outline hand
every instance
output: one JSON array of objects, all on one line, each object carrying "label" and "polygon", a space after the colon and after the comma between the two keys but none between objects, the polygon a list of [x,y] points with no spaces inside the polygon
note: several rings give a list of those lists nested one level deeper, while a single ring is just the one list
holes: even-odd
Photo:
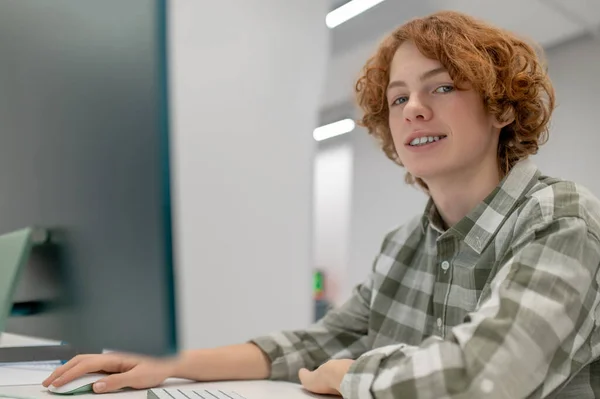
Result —
[{"label": "hand", "polygon": [[81,355],[74,357],[71,361],[56,369],[43,383],[44,388],[52,385],[59,387],[87,373],[100,372],[113,373],[93,384],[93,388],[96,393],[110,392],[125,388],[143,389],[156,387],[172,376],[175,367],[174,361],[153,359],[120,354],[111,353],[99,355]]},{"label": "hand", "polygon": [[340,390],[341,382],[348,371],[354,360],[343,359],[341,360],[331,360],[325,363],[312,372],[306,369],[301,369],[299,372],[299,377],[302,384],[306,389],[314,393],[318,394],[341,395]]}]

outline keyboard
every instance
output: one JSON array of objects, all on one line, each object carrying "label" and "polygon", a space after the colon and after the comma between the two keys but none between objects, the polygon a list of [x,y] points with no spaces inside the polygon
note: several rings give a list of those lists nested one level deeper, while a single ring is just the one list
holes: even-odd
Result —
[{"label": "keyboard", "polygon": [[170,389],[156,388],[148,391],[147,395],[147,399],[249,399],[233,391],[211,390],[201,389],[197,390],[187,389]]}]

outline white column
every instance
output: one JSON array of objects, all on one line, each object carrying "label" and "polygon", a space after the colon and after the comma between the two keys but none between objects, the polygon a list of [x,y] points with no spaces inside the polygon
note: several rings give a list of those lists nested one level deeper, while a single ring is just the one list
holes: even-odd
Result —
[{"label": "white column", "polygon": [[176,249],[180,348],[203,347],[242,342],[254,336],[280,329],[305,327],[312,320],[311,275],[313,267],[312,244],[312,165],[315,146],[311,131],[316,127],[320,93],[324,84],[329,48],[325,16],[328,10],[327,1],[255,0],[174,0],[169,3],[171,112],[176,214]]},{"label": "white column", "polygon": [[349,243],[351,223],[351,209],[353,170],[353,151],[351,137],[344,136],[330,139],[332,141],[322,143],[316,156],[315,163],[314,186],[314,238],[315,264],[326,273],[325,282],[326,299],[334,306],[339,306],[349,297],[350,291],[346,284],[349,265]]}]

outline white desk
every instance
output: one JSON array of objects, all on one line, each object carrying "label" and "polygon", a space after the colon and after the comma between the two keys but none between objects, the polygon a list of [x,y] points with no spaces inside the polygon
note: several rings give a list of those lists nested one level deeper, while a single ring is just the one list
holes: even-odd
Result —
[{"label": "white desk", "polygon": [[[287,399],[332,398],[328,396],[313,395],[303,390],[301,386],[295,384],[283,382],[265,381],[244,381],[209,383],[187,383],[183,381],[172,380],[166,383],[163,387],[186,389],[196,389],[200,388],[213,389],[232,390],[249,399]],[[18,398],[24,397],[31,398],[47,398],[58,399],[66,397],[52,394],[40,385],[36,386],[0,387],[0,394],[9,396],[13,395]],[[148,391],[144,390],[137,391],[129,390],[120,392],[100,395],[90,394],[76,395],[77,398],[93,397],[97,398],[132,399],[146,399]]]},{"label": "white desk", "polygon": [[[300,385],[286,382],[262,381],[240,381],[205,383],[195,383],[184,380],[170,379],[162,387],[186,389],[199,389],[197,388],[232,390],[249,399],[299,399],[332,398],[329,396],[313,395],[304,390]],[[54,399],[69,398],[50,393],[41,385],[37,385],[0,387],[0,395],[31,398],[50,398]],[[53,342],[8,334],[1,334],[0,339],[0,346],[18,346],[37,345]],[[85,397],[127,399],[145,399],[147,395],[147,390],[126,390],[115,393],[99,395],[89,394],[77,395],[77,399]]]}]

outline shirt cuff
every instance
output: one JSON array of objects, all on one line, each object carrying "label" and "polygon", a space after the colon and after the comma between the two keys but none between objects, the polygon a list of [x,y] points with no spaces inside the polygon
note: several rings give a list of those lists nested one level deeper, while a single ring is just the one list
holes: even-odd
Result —
[{"label": "shirt cuff", "polygon": [[340,386],[340,392],[343,398],[355,398],[368,399],[372,398],[371,387],[374,381],[375,375],[379,367],[380,359],[378,356],[367,356],[363,355],[353,362],[353,363],[344,377]]},{"label": "shirt cuff", "polygon": [[[393,353],[401,353],[403,357],[411,356],[412,353],[420,349],[418,346],[412,346],[404,344],[397,344],[374,349],[362,355],[353,363],[344,377],[340,386],[341,393],[344,398],[373,398],[371,389],[376,378],[381,371],[381,363]],[[428,345],[442,339],[438,337],[430,337],[423,342]]]},{"label": "shirt cuff", "polygon": [[267,336],[263,336],[261,337],[257,337],[247,342],[257,346],[266,356],[270,362],[270,374],[269,379],[274,380],[289,380],[294,378],[289,375],[289,368],[284,359],[283,350],[273,337]]}]

